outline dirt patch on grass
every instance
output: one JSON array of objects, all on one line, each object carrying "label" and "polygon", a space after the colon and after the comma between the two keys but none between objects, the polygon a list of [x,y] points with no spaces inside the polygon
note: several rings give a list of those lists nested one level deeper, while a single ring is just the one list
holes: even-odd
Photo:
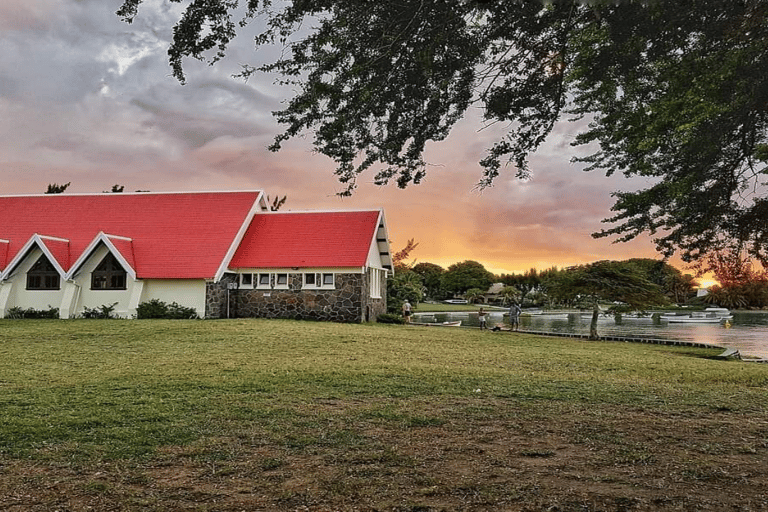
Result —
[{"label": "dirt patch on grass", "polygon": [[340,401],[312,404],[296,415],[309,415],[317,421],[302,421],[281,431],[253,421],[224,429],[221,437],[204,439],[192,445],[163,448],[151,460],[88,463],[5,460],[0,467],[0,511],[150,510],[251,511],[500,511],[768,510],[768,423],[762,415],[712,409],[670,413],[616,406],[579,407],[547,403],[523,405],[488,399],[484,400],[442,400],[436,403],[390,402],[385,408],[365,402]]}]

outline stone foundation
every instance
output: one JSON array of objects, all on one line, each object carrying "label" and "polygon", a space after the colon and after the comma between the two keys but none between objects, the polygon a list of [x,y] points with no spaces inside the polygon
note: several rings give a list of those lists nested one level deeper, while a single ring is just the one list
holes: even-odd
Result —
[{"label": "stone foundation", "polygon": [[[370,298],[369,273],[364,274],[335,274],[335,289],[302,289],[302,274],[289,274],[288,289],[229,289],[229,318],[238,318],[249,317],[328,321],[350,323],[375,321],[378,315],[386,312],[386,277],[381,279],[382,298]],[[206,318],[227,318],[227,284],[237,282],[237,275],[229,274],[218,283],[207,283]]]},{"label": "stone foundation", "polygon": [[[236,305],[237,289],[230,289],[230,284],[234,285],[238,276],[234,274],[225,274],[219,282],[215,283],[211,281],[206,283],[206,294],[205,317],[215,319],[233,317],[232,313]],[[229,309],[227,302],[227,298],[229,298]]]}]

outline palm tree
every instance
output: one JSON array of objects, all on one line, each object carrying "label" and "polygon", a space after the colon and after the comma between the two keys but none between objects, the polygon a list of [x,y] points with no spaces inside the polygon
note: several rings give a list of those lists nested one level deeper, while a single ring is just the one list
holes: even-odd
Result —
[{"label": "palm tree", "polygon": [[465,292],[465,296],[466,300],[470,303],[475,303],[479,298],[483,297],[484,293],[482,289],[476,288],[471,288]]}]

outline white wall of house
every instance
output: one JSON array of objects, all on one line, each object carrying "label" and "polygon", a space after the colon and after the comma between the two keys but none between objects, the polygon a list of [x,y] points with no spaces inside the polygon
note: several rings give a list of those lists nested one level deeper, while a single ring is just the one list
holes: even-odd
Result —
[{"label": "white wall of house", "polygon": [[369,254],[366,263],[366,267],[369,267],[381,269],[384,268],[381,254],[380,253],[379,245],[375,243],[372,243],[369,249]]},{"label": "white wall of house", "polygon": [[181,306],[194,308],[200,317],[203,317],[205,313],[206,289],[206,282],[202,279],[169,279],[165,280],[155,279],[150,280],[145,280],[139,302],[147,302],[153,299],[157,299],[168,304],[175,302]]},{"label": "white wall of house", "polygon": [[0,315],[5,316],[9,308],[18,307],[25,309],[46,310],[51,307],[59,308],[63,295],[63,290],[27,290],[27,273],[37,260],[44,253],[37,247],[33,247],[27,256],[17,267],[10,277],[3,283],[0,296],[5,300],[5,304],[0,304]]},{"label": "white wall of house", "polygon": [[114,315],[124,318],[129,318],[135,314],[135,306],[131,308],[130,300],[136,289],[142,284],[126,276],[126,290],[91,290],[91,274],[95,268],[110,251],[103,244],[94,250],[77,272],[73,279],[74,283],[79,289],[73,292],[73,301],[70,308],[68,303],[62,306],[62,317],[68,312],[70,316],[80,316],[86,307],[92,309],[117,303],[113,312]]}]

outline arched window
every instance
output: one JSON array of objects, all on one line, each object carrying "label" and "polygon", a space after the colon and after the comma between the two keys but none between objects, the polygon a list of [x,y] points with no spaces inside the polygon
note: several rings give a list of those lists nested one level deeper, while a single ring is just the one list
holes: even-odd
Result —
[{"label": "arched window", "polygon": [[92,273],[92,282],[91,289],[96,290],[126,290],[126,272],[116,259],[112,253],[109,253],[99,264]]},{"label": "arched window", "polygon": [[47,257],[43,254],[33,265],[27,274],[27,290],[56,290],[60,289],[60,276]]}]

